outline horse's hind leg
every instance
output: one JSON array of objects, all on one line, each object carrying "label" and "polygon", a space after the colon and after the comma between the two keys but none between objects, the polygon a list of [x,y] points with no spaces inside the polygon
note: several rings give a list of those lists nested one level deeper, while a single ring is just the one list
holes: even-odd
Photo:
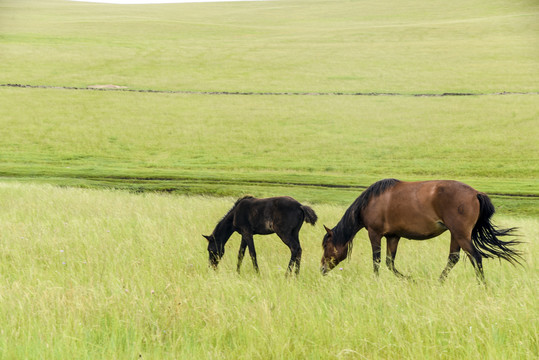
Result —
[{"label": "horse's hind leg", "polygon": [[463,199],[461,204],[453,211],[450,210],[444,217],[444,223],[451,233],[451,241],[450,256],[446,267],[447,271],[442,272],[442,276],[446,275],[458,259],[457,254],[459,247],[467,254],[471,261],[475,271],[477,279],[481,283],[485,282],[482,264],[482,256],[475,248],[472,242],[472,231],[479,215],[479,203],[475,194],[473,194],[470,201]]},{"label": "horse's hind leg", "polygon": [[469,249],[466,249],[464,246],[460,245],[467,254],[473,264],[476,276],[479,283],[485,284],[485,279],[482,264],[482,257],[475,249],[473,245],[469,239]]},{"label": "horse's hind leg", "polygon": [[[484,284],[485,281],[482,264],[482,257],[476,250],[472,243],[471,238],[471,232],[468,236],[461,236],[455,235],[456,240],[458,244],[462,249],[466,253],[473,264],[476,275],[479,282]],[[454,236],[452,232],[452,238]]]},{"label": "horse's hind leg", "polygon": [[300,266],[302,254],[302,249],[300,245],[299,240],[296,240],[295,244],[292,250],[292,257],[294,257],[295,269],[295,274],[298,275],[299,275],[300,270]]},{"label": "horse's hind leg", "polygon": [[398,244],[400,239],[401,238],[396,236],[392,236],[390,237],[386,237],[387,242],[386,263],[388,269],[392,271],[397,277],[405,278],[407,276],[405,276],[396,269],[394,263],[397,251]]},{"label": "horse's hind leg", "polygon": [[298,233],[287,236],[277,234],[281,239],[289,248],[291,252],[291,256],[286,273],[286,277],[290,274],[295,266],[295,274],[299,276],[302,250],[299,240]]},{"label": "horse's hind leg", "polygon": [[299,242],[296,243],[290,246],[291,254],[291,258],[288,266],[286,275],[289,275],[292,271],[295,266],[295,274],[299,276],[302,251],[301,247],[299,243]]},{"label": "horse's hind leg", "polygon": [[444,282],[447,277],[447,276],[451,270],[459,260],[460,256],[460,246],[457,241],[453,235],[451,235],[451,241],[450,248],[447,265],[446,266],[442,272],[439,279],[440,282]]},{"label": "horse's hind leg", "polygon": [[240,273],[240,270],[242,262],[244,257],[245,251],[247,247],[247,242],[243,240],[243,237],[242,239],[238,255],[237,272]]}]

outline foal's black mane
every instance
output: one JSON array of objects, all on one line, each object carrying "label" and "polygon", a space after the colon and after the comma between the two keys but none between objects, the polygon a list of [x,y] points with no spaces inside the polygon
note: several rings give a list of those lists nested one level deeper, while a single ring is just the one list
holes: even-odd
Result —
[{"label": "foal's black mane", "polygon": [[231,234],[233,232],[232,227],[232,220],[230,217],[231,213],[235,210],[236,207],[242,200],[255,198],[252,196],[248,195],[241,198],[239,198],[231,208],[223,217],[217,224],[213,232],[213,234],[219,233],[223,232]]},{"label": "foal's black mane", "polygon": [[348,243],[350,249],[352,245],[351,238],[363,227],[362,212],[369,203],[372,198],[377,197],[397,184],[401,180],[393,179],[383,179],[371,185],[356,199],[346,211],[339,223],[332,229],[334,235],[333,238],[333,243],[336,245],[343,245]]},{"label": "foal's black mane", "polygon": [[225,215],[221,220],[220,222],[226,218],[236,207],[241,201],[246,199],[250,199],[254,198],[253,196],[249,195],[243,197],[238,199],[232,207]]}]

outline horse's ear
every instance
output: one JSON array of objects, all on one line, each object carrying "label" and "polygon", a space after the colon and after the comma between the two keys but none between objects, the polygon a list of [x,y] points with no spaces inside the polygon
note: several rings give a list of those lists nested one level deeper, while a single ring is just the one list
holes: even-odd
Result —
[{"label": "horse's ear", "polygon": [[333,231],[324,225],[324,227],[327,233],[331,236],[333,236]]},{"label": "horse's ear", "polygon": [[208,240],[209,243],[211,240],[211,236],[201,235]]}]

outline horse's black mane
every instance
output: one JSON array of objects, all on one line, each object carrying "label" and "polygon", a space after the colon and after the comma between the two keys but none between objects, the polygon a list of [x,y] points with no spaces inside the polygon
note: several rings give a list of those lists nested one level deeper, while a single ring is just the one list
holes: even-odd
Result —
[{"label": "horse's black mane", "polygon": [[390,177],[389,179],[384,179],[377,182],[368,187],[358,198],[356,201],[358,206],[362,211],[367,206],[370,201],[372,197],[377,197],[401,181]]},{"label": "horse's black mane", "polygon": [[335,245],[343,245],[347,243],[351,249],[353,236],[360,230],[363,225],[362,216],[362,212],[369,203],[372,198],[377,197],[400,182],[400,180],[394,179],[383,179],[369,186],[351,205],[346,211],[342,218],[333,230],[333,241]]}]

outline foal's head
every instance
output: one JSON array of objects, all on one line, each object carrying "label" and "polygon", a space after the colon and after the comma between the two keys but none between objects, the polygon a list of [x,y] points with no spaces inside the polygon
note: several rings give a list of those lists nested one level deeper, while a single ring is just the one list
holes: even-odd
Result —
[{"label": "foal's head", "polygon": [[347,257],[349,250],[349,243],[341,244],[337,241],[335,241],[335,236],[334,231],[324,226],[327,232],[324,236],[323,240],[322,245],[324,252],[321,261],[321,265],[320,270],[323,276],[325,275],[339,263]]},{"label": "foal's head", "polygon": [[217,269],[218,264],[220,260],[224,254],[225,250],[224,249],[224,244],[221,243],[217,241],[214,235],[213,234],[209,236],[203,235],[208,241],[208,247],[207,247],[209,255],[209,263],[212,268]]}]

